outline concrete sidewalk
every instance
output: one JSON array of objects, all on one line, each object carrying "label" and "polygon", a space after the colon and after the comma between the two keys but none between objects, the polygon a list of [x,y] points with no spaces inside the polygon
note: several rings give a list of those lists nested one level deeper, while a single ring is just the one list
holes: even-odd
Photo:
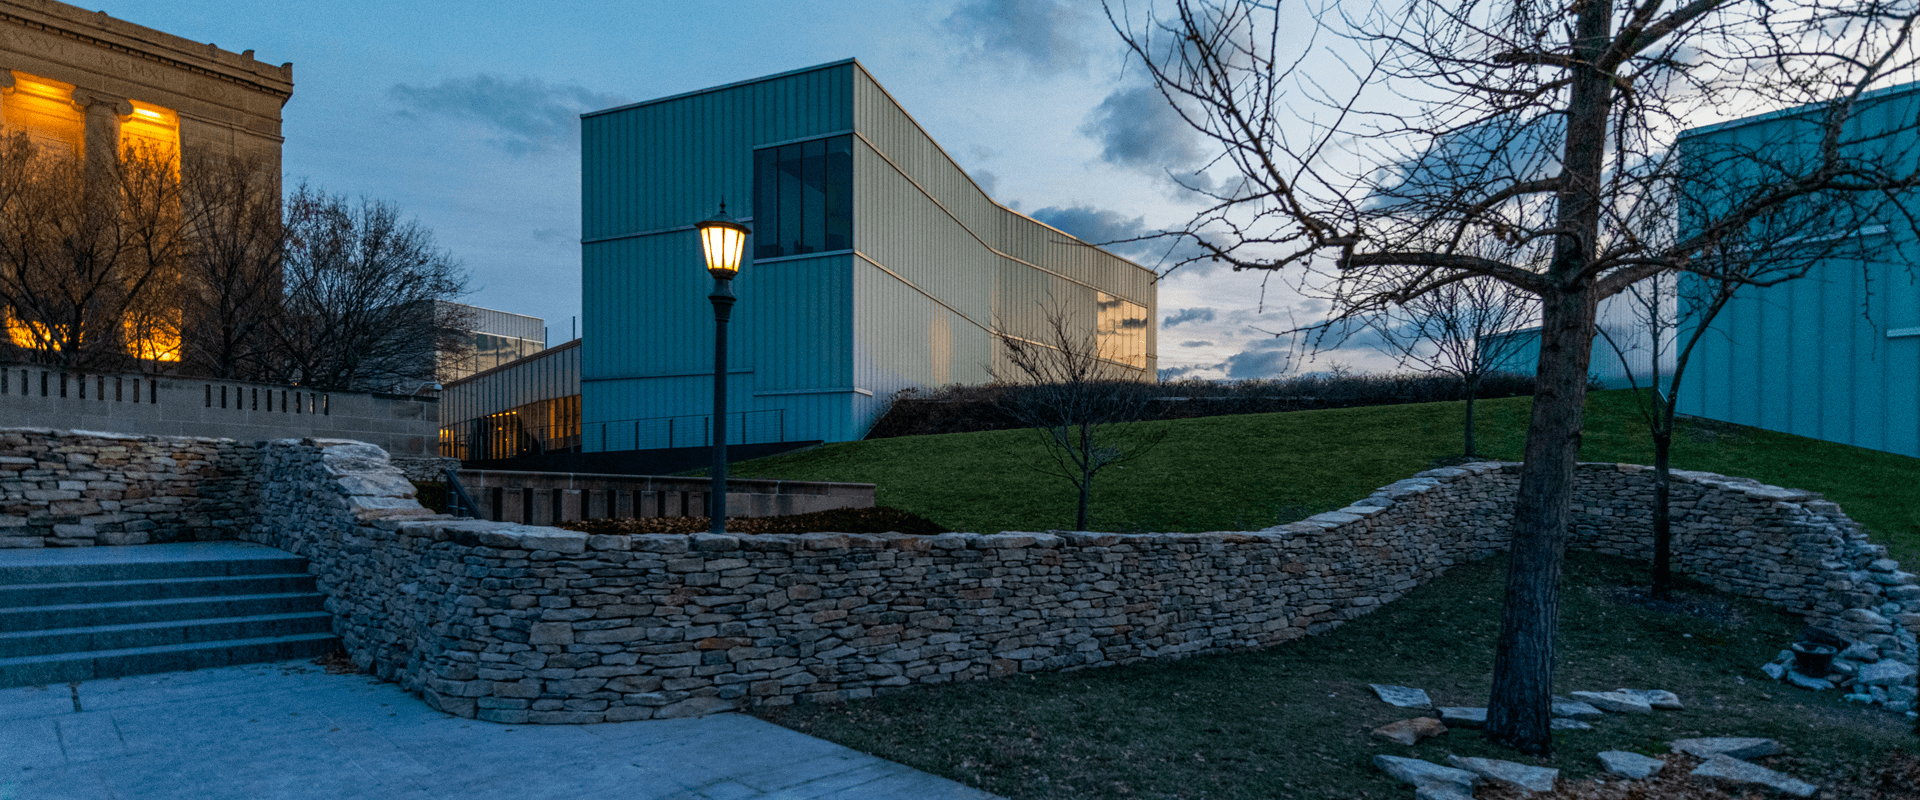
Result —
[{"label": "concrete sidewalk", "polygon": [[990,794],[733,712],[701,718],[573,726],[507,726],[436,713],[397,687],[359,675],[330,675],[307,661],[292,661],[0,691],[0,800],[102,800],[342,798],[469,800],[609,797],[637,800],[751,798],[993,800]]}]

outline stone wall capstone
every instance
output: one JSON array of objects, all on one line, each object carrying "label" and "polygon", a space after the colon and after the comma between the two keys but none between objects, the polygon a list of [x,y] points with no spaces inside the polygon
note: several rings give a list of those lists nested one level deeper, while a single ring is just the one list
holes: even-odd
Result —
[{"label": "stone wall capstone", "polygon": [[[1322,632],[1383,605],[1449,568],[1503,548],[1518,465],[1483,463],[1423,472],[1343,509],[1263,531],[1121,535],[1077,532],[905,535],[593,535],[557,529],[431,516],[411,499],[412,488],[375,447],[337,440],[284,440],[268,444],[261,458],[261,515],[248,537],[308,557],[354,661],[453,714],[507,723],[578,723],[675,717],[746,705],[860,698],[891,688],[1259,647]],[[1725,590],[1780,603],[1912,664],[1920,588],[1832,504],[1811,494],[1690,472],[1678,477],[1676,533],[1682,570]],[[1645,494],[1646,468],[1608,464],[1579,467],[1577,545],[1629,555],[1645,552],[1631,509]]]},{"label": "stone wall capstone", "polygon": [[234,538],[252,524],[251,498],[257,458],[254,446],[225,439],[147,436],[15,427],[0,429],[0,548],[59,546],[125,545]]}]

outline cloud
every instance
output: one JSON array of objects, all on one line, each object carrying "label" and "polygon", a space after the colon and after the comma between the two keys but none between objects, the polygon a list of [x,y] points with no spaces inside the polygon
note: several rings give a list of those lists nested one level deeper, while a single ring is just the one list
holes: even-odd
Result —
[{"label": "cloud", "polygon": [[1079,27],[1089,20],[1088,5],[1074,0],[962,0],[942,24],[948,32],[965,40],[976,53],[1019,63],[1037,72],[1049,74],[1084,67],[1088,59]]},{"label": "cloud", "polygon": [[1195,347],[1209,347],[1214,345],[1214,342],[1205,340],[1191,340],[1182,342],[1180,346],[1192,348]]},{"label": "cloud", "polygon": [[1145,224],[1144,217],[1128,217],[1119,212],[1079,205],[1064,207],[1052,206],[1034,211],[1030,216],[1086,242],[1104,245],[1109,242],[1120,242],[1106,248],[1121,253],[1139,252],[1147,242],[1122,242],[1157,232]]},{"label": "cloud", "polygon": [[548,243],[575,241],[579,238],[577,232],[557,227],[549,227],[545,228],[537,228],[532,231],[532,237],[537,241]]},{"label": "cloud", "polygon": [[1373,198],[1376,204],[1394,204],[1402,198],[1434,194],[1449,195],[1461,188],[1546,177],[1559,169],[1559,149],[1564,123],[1557,117],[1524,118],[1500,117],[1436,136],[1423,151],[1389,168],[1380,181],[1381,194]]},{"label": "cloud", "polygon": [[1254,341],[1240,352],[1228,357],[1225,363],[1225,371],[1229,379],[1275,378],[1283,375],[1292,364],[1292,343],[1286,338],[1268,338]]},{"label": "cloud", "polygon": [[1162,322],[1162,328],[1170,328],[1188,322],[1213,322],[1216,316],[1216,311],[1211,308],[1186,308],[1169,315]]},{"label": "cloud", "polygon": [[993,172],[983,169],[976,169],[969,172],[970,176],[989,197],[997,200],[998,175]]},{"label": "cloud", "polygon": [[1204,188],[1211,184],[1192,172],[1204,164],[1205,155],[1200,146],[1199,135],[1168,103],[1158,90],[1150,86],[1137,86],[1117,90],[1107,96],[1090,114],[1078,131],[1100,143],[1102,161],[1157,176],[1171,173],[1183,181]]},{"label": "cloud", "polygon": [[435,86],[393,85],[387,94],[407,106],[399,113],[409,116],[435,115],[480,124],[498,135],[488,142],[516,156],[577,149],[580,112],[623,104],[623,97],[596,92],[576,84],[553,84],[534,78],[511,79],[500,75],[480,74],[466,77],[445,79]]},{"label": "cloud", "polygon": [[1200,372],[1217,370],[1225,368],[1225,364],[1215,364],[1211,365],[1191,365],[1176,367],[1171,367],[1158,370],[1158,377],[1162,382],[1176,380]]}]

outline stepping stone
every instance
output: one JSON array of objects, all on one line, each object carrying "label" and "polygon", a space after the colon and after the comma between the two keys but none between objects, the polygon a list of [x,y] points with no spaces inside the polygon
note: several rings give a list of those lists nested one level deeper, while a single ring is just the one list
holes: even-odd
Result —
[{"label": "stepping stone", "polygon": [[1810,677],[1793,670],[1789,670],[1786,675],[1786,682],[1797,687],[1815,691],[1819,691],[1834,688],[1833,684],[1825,679]]},{"label": "stepping stone", "polygon": [[1645,779],[1659,773],[1667,763],[1662,760],[1627,751],[1604,751],[1596,755],[1607,772],[1631,779]]},{"label": "stepping stone", "polygon": [[1420,709],[1432,708],[1432,703],[1425,690],[1414,688],[1397,686],[1369,684],[1381,700],[1397,707]]},{"label": "stepping stone", "polygon": [[1586,722],[1577,719],[1556,717],[1550,720],[1550,730],[1593,730],[1594,726]]},{"label": "stepping stone", "polygon": [[[1469,771],[1447,767],[1421,760],[1380,754],[1374,757],[1373,764],[1394,779],[1414,785],[1418,789],[1450,789],[1471,798],[1473,788],[1480,779],[1477,775]],[[1441,798],[1446,795],[1434,795]]]},{"label": "stepping stone", "polygon": [[1854,643],[1836,657],[1863,663],[1873,663],[1881,660],[1881,655],[1878,647],[1872,644],[1863,641]]},{"label": "stepping stone", "polygon": [[1559,698],[1555,698],[1552,702],[1551,714],[1556,717],[1585,718],[1597,718],[1605,716],[1605,712],[1591,704],[1574,700]]},{"label": "stepping stone", "polygon": [[1604,711],[1616,713],[1651,713],[1652,706],[1635,697],[1617,692],[1588,692],[1582,691],[1570,693],[1573,699],[1587,703]]},{"label": "stepping stone", "polygon": [[1517,788],[1529,793],[1552,791],[1558,776],[1558,769],[1531,766],[1513,762],[1484,758],[1449,755],[1449,761],[1454,767],[1471,772],[1493,782]]},{"label": "stepping stone", "polygon": [[1487,709],[1474,707],[1439,707],[1440,720],[1447,725],[1456,727],[1473,728],[1484,728],[1487,718]]},{"label": "stepping stone", "polygon": [[1760,668],[1769,678],[1776,681],[1783,680],[1788,672],[1788,668],[1782,664],[1778,663],[1768,663]]},{"label": "stepping stone", "polygon": [[1614,693],[1623,694],[1641,701],[1655,709],[1676,710],[1682,710],[1684,706],[1676,694],[1663,690],[1648,690],[1616,689]]},{"label": "stepping stone", "polygon": [[1875,663],[1862,665],[1855,679],[1856,685],[1869,686],[1897,686],[1906,684],[1915,680],[1916,668],[1895,660],[1885,660]]},{"label": "stepping stone", "polygon": [[1718,755],[1724,755],[1735,758],[1757,758],[1781,754],[1784,750],[1776,740],[1756,737],[1713,737],[1675,740],[1671,744],[1672,752],[1689,754],[1702,758],[1711,758]]},{"label": "stepping stone", "polygon": [[1405,745],[1413,745],[1424,739],[1446,733],[1447,729],[1440,720],[1429,717],[1420,717],[1412,719],[1399,721],[1374,729],[1371,733],[1374,737],[1396,742]]},{"label": "stepping stone", "polygon": [[1694,769],[1689,775],[1740,785],[1762,785],[1796,797],[1811,797],[1818,791],[1818,787],[1778,772],[1725,755],[1715,755]]}]

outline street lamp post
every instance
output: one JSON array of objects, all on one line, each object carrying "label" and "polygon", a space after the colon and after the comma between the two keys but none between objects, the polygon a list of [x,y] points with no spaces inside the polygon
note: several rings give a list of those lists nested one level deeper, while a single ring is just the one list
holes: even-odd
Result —
[{"label": "street lamp post", "polygon": [[709,298],[713,305],[716,323],[715,336],[714,403],[712,433],[712,476],[709,494],[709,512],[712,534],[724,534],[726,529],[727,467],[727,430],[726,425],[727,391],[727,324],[736,298],[731,289],[731,281],[738,274],[749,229],[727,215],[723,200],[718,215],[696,224],[701,240],[706,269],[716,282]]}]

